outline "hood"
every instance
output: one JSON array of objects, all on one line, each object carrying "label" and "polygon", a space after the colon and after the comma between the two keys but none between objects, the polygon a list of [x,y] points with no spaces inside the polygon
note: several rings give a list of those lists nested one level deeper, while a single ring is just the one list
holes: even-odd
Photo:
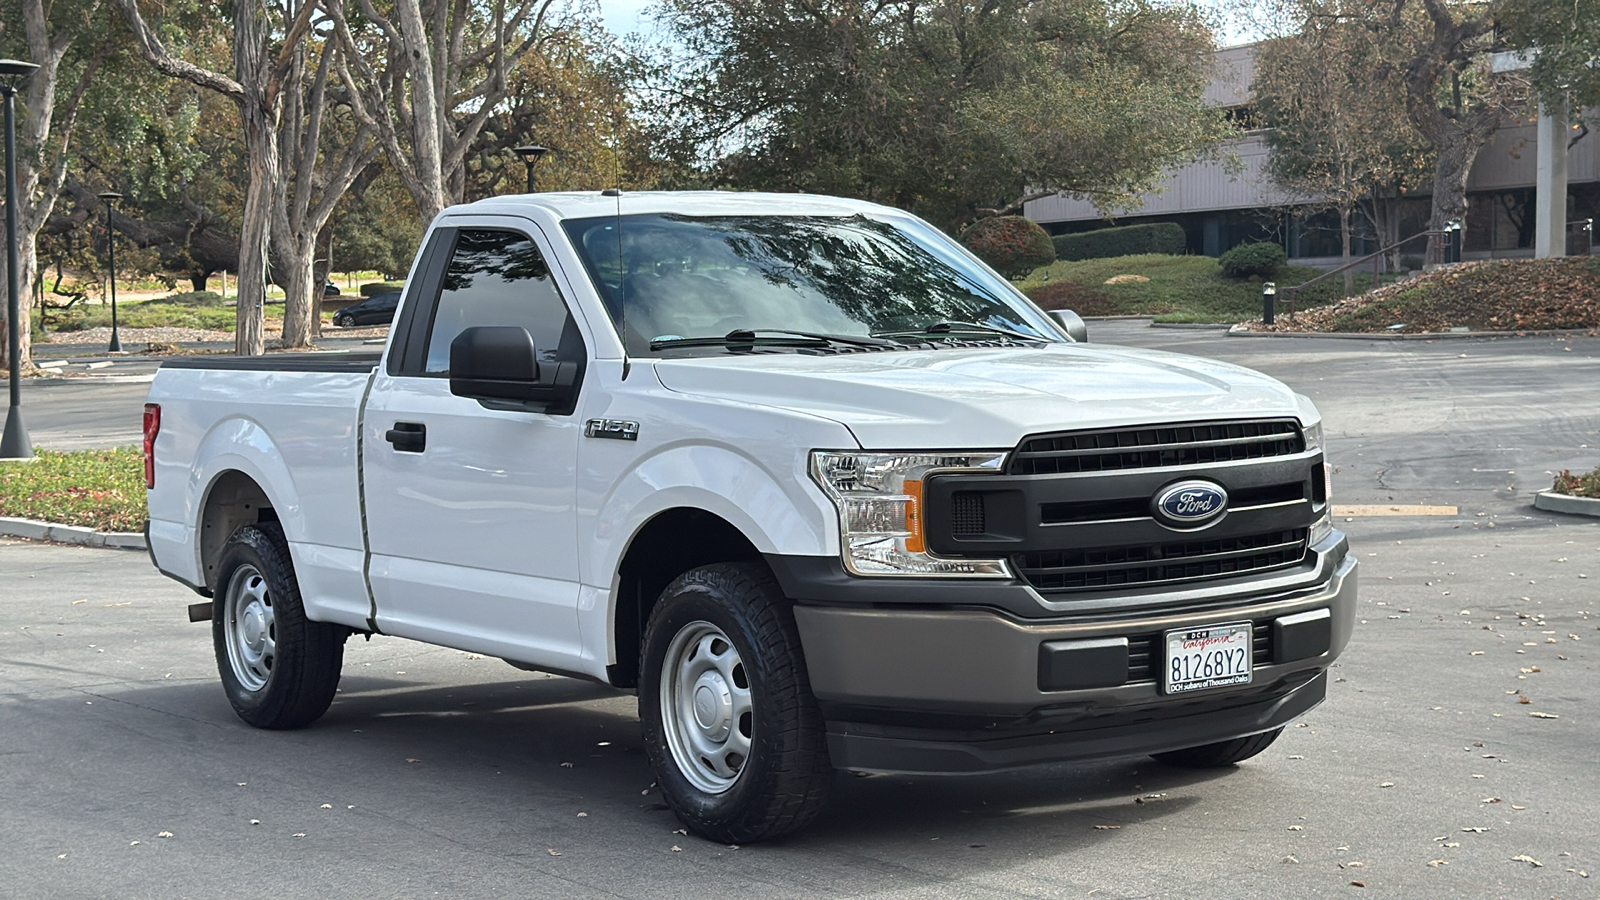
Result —
[{"label": "hood", "polygon": [[1224,418],[1295,416],[1299,411],[1294,393],[1280,382],[1252,370],[1202,358],[1103,345],[1055,344],[1036,348],[971,348],[851,353],[824,356],[779,354],[653,360],[655,372],[666,389],[755,405],[790,409],[837,421],[852,431],[864,449],[1010,449],[1025,435],[1051,431]]}]

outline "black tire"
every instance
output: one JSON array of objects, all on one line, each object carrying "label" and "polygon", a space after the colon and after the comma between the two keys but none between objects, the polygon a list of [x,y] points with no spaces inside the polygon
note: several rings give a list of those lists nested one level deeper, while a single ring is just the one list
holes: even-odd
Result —
[{"label": "black tire", "polygon": [[305,727],[321,717],[331,703],[339,681],[345,640],[350,632],[344,627],[307,620],[282,529],[274,522],[238,528],[223,549],[213,607],[213,637],[219,672],[229,701],[240,718],[257,728],[288,729]]},{"label": "black tire", "polygon": [[[827,752],[824,723],[811,692],[801,646],[789,603],[766,568],[757,562],[709,565],[683,574],[667,587],[648,620],[642,654],[639,705],[644,744],[665,800],[691,832],[724,843],[749,843],[776,838],[807,825],[824,807],[834,776]],[[743,742],[730,731],[718,762],[734,772],[727,785],[706,785],[723,776],[708,756],[687,762],[679,756],[694,753],[688,731],[705,737],[708,727],[671,711],[687,677],[664,678],[669,649],[678,661],[673,671],[686,674],[699,664],[705,669],[691,694],[692,718],[701,719],[701,690],[709,678],[711,706],[721,710],[716,697],[727,705],[722,723],[739,732]],[[716,692],[718,664],[727,669],[735,700]],[[727,653],[724,637],[733,654],[708,664],[706,654]]]},{"label": "black tire", "polygon": [[1187,768],[1212,768],[1227,767],[1255,756],[1267,749],[1282,733],[1283,727],[1273,730],[1235,739],[1189,748],[1154,754],[1154,758],[1166,764]]}]

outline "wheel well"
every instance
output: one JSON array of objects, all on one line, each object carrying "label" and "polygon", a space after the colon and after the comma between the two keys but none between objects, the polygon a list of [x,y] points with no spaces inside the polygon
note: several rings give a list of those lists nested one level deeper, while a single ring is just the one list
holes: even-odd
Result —
[{"label": "wheel well", "polygon": [[681,508],[659,513],[635,535],[621,563],[613,623],[617,663],[608,669],[611,683],[619,687],[637,687],[643,631],[652,609],[669,583],[688,570],[716,563],[763,559],[759,551],[736,527],[714,514],[699,509]]},{"label": "wheel well", "polygon": [[219,476],[207,492],[201,517],[199,539],[202,567],[202,576],[208,589],[216,590],[215,575],[223,547],[236,530],[241,526],[279,520],[265,491],[249,476],[236,470],[231,470]]}]

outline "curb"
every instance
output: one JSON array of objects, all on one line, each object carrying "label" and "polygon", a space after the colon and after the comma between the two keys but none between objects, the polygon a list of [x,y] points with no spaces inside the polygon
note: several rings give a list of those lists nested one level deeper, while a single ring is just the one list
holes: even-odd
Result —
[{"label": "curb", "polygon": [[1533,505],[1538,509],[1567,514],[1600,517],[1600,499],[1544,491],[1536,494]]},{"label": "curb", "polygon": [[1552,330],[1536,331],[1529,330],[1517,331],[1433,332],[1402,334],[1381,334],[1334,332],[1260,332],[1248,330],[1236,324],[1228,328],[1227,337],[1265,338],[1314,338],[1389,341],[1442,340],[1484,338],[1529,337],[1596,336],[1595,329]]},{"label": "curb", "polygon": [[0,517],[0,536],[38,540],[92,547],[143,551],[147,549],[146,539],[143,533],[102,532],[89,528],[20,518]]}]

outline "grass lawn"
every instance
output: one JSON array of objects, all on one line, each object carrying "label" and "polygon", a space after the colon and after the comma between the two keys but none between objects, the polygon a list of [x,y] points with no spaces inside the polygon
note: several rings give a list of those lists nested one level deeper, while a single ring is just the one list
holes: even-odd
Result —
[{"label": "grass lawn", "polygon": [[64,452],[38,449],[35,461],[0,463],[0,516],[27,518],[115,532],[142,531],[148,516],[141,450],[127,447],[118,449]]},{"label": "grass lawn", "polygon": [[[1205,256],[1136,255],[1116,258],[1058,262],[1036,270],[1016,285],[1044,308],[1070,308],[1082,315],[1153,315],[1156,321],[1188,323],[1230,323],[1261,316],[1263,279],[1235,279],[1224,276],[1216,260]],[[1297,310],[1322,305],[1343,296],[1343,278],[1335,276],[1302,293],[1296,302]],[[1323,273],[1320,269],[1287,265],[1273,278],[1280,288],[1301,284]],[[1357,293],[1370,287],[1371,272],[1357,273],[1354,286]],[[1120,283],[1105,283],[1118,276],[1137,276],[1148,280],[1125,279]]]},{"label": "grass lawn", "polygon": [[[119,302],[117,309],[120,326],[132,328],[149,327],[176,327],[233,331],[237,312],[234,307],[226,305],[220,295],[212,292],[177,294],[143,301]],[[50,330],[66,332],[111,325],[111,308],[109,304],[80,305],[60,314],[59,320],[52,322]]]}]

